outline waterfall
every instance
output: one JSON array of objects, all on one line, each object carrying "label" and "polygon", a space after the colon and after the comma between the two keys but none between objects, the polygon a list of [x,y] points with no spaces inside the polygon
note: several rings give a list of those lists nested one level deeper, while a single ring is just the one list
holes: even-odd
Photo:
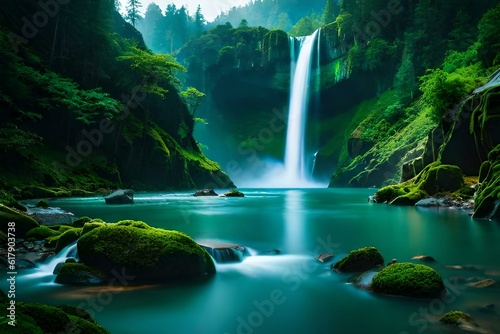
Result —
[{"label": "waterfall", "polygon": [[291,84],[288,123],[285,154],[285,166],[286,180],[288,185],[298,187],[305,186],[312,181],[306,163],[305,140],[305,136],[309,95],[309,86],[312,58],[315,43],[320,30],[316,30],[312,35],[308,36],[301,40],[301,46],[297,62],[294,65],[295,57],[295,42],[291,41],[290,46],[292,70],[291,75],[292,79]]},{"label": "waterfall", "polygon": [[37,267],[31,270],[30,274],[26,275],[26,277],[35,278],[45,278],[46,282],[48,283],[53,281],[55,277],[54,272],[55,269],[58,264],[63,263],[69,258],[78,258],[77,249],[77,241],[64,248],[56,255],[48,259],[45,263],[41,263],[37,265]]}]

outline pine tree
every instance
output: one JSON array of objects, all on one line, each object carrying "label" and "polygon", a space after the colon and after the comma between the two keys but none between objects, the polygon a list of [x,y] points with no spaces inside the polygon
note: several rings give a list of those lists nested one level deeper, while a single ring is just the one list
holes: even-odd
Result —
[{"label": "pine tree", "polygon": [[198,36],[203,32],[206,21],[203,14],[202,13],[201,7],[202,6],[198,5],[195,15],[195,23],[194,21],[195,27],[195,35]]},{"label": "pine tree", "polygon": [[325,8],[323,14],[323,24],[328,24],[335,21],[336,17],[336,10],[335,5],[334,5],[332,0],[327,0]]},{"label": "pine tree", "polygon": [[128,3],[126,10],[127,10],[126,18],[135,28],[136,21],[140,20],[141,18],[139,11],[139,10],[142,6],[140,0],[129,0]]}]

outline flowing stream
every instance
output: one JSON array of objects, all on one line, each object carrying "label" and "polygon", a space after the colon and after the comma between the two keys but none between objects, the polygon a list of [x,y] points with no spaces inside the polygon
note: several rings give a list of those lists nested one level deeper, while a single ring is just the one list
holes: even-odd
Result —
[{"label": "flowing stream", "polygon": [[[500,280],[500,223],[474,220],[462,213],[448,209],[424,209],[367,203],[367,196],[373,194],[374,189],[240,189],[246,194],[245,198],[194,197],[189,193],[136,193],[134,205],[107,206],[102,198],[74,198],[49,201],[51,206],[58,206],[79,216],[99,217],[108,222],[129,219],[141,220],[155,227],[182,231],[195,239],[238,244],[252,251],[240,262],[224,264],[216,263],[217,274],[208,281],[146,286],[135,286],[133,280],[118,280],[123,284],[112,287],[70,287],[53,283],[54,277],[44,263],[36,269],[19,271],[16,296],[17,301],[40,302],[56,305],[63,303],[83,307],[113,334],[160,333],[191,334],[282,333],[447,333],[447,329],[435,322],[447,311],[457,309],[471,314],[478,323],[496,333],[500,332],[499,310],[500,290],[499,286],[480,289],[453,283],[453,276],[466,280],[489,279]],[[387,262],[396,257],[401,263],[421,254],[433,256],[438,262],[428,264],[441,274],[449,290],[445,300],[426,301],[378,296],[349,284],[350,276],[332,272],[328,267],[352,250],[365,246],[376,246]],[[314,256],[331,251],[336,255],[331,263],[319,263]],[[496,311],[485,313],[480,308],[496,303]],[[58,257],[70,256],[71,245]],[[468,266],[462,270],[446,267],[450,265]],[[5,289],[7,283],[2,279],[0,286]],[[50,261],[51,267],[58,261]]]}]

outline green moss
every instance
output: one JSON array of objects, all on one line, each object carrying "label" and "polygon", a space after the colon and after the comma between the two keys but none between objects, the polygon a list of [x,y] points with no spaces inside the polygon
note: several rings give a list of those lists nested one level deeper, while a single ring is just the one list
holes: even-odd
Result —
[{"label": "green moss", "polygon": [[86,321],[93,323],[95,323],[95,321],[91,316],[85,309],[78,307],[67,305],[58,305],[60,306],[56,306],[59,308],[67,314],[69,315],[78,317]]},{"label": "green moss", "polygon": [[106,226],[106,223],[102,222],[89,222],[84,224],[83,229],[81,233],[82,236],[91,231],[97,228],[101,227]]},{"label": "green moss", "polygon": [[351,251],[348,255],[340,260],[332,266],[332,269],[342,272],[358,272],[365,271],[377,266],[384,264],[384,260],[382,256],[378,250],[374,247],[366,247]]},{"label": "green moss", "polygon": [[57,307],[43,304],[30,304],[17,302],[16,326],[14,327],[2,322],[0,317],[0,333],[27,334],[60,333],[75,333],[110,334],[107,330],[95,322],[85,310],[75,307],[65,305]]},{"label": "green moss", "polygon": [[0,333],[17,334],[43,334],[47,333],[42,330],[36,323],[34,319],[27,315],[23,314],[16,314],[16,323],[15,327],[9,325],[7,321],[11,320],[5,317],[5,322],[2,322],[2,318],[0,315]]},{"label": "green moss", "polygon": [[106,272],[113,268],[126,268],[136,276],[138,280],[162,280],[186,278],[215,273],[215,267],[207,252],[200,246],[185,234],[175,231],[168,231],[150,227],[142,222],[124,221],[95,229],[81,237],[78,243],[78,253],[82,262]]},{"label": "green moss", "polygon": [[465,320],[469,321],[472,319],[470,315],[465,313],[461,311],[451,311],[447,313],[440,319],[440,322],[442,322],[446,324],[451,325],[457,326],[461,324],[461,320]]},{"label": "green moss", "polygon": [[235,189],[233,189],[228,192],[224,194],[227,197],[244,197],[245,195],[241,192]]},{"label": "green moss", "polygon": [[114,225],[119,226],[126,226],[143,229],[151,229],[152,227],[145,223],[141,221],[127,220],[123,220],[118,222]]},{"label": "green moss", "polygon": [[41,226],[32,229],[27,233],[26,237],[30,239],[39,240],[44,240],[47,238],[58,235],[61,233],[46,226]]},{"label": "green moss", "polygon": [[105,334],[109,334],[110,332],[98,324],[87,321],[77,316],[69,315],[70,321],[71,319],[72,328],[74,328],[78,333]]},{"label": "green moss", "polygon": [[6,233],[8,233],[9,223],[15,222],[15,234],[17,238],[24,238],[27,232],[33,228],[39,227],[39,224],[32,218],[20,212],[18,212],[3,205],[0,205],[0,230]]},{"label": "green moss", "polygon": [[446,193],[453,196],[455,192],[467,191],[469,187],[466,185],[463,174],[459,167],[450,165],[443,165],[439,162],[435,162],[425,167],[415,178],[402,183],[384,187],[377,191],[374,196],[375,200],[379,203],[388,203],[398,205],[413,205],[420,200],[427,197],[440,193]]},{"label": "green moss", "polygon": [[82,228],[73,228],[67,231],[66,231],[60,235],[57,241],[55,248],[55,252],[57,253],[61,251],[64,248],[79,239],[82,231]]},{"label": "green moss", "polygon": [[72,226],[75,227],[79,228],[84,226],[84,224],[90,222],[92,220],[91,218],[86,216],[83,216],[73,222]]},{"label": "green moss", "polygon": [[42,304],[23,304],[18,305],[18,309],[19,313],[27,315],[33,319],[38,327],[46,333],[56,333],[65,332],[67,324],[71,323],[68,315],[60,309],[56,307]]},{"label": "green moss", "polygon": [[[477,192],[474,205],[474,218],[491,218],[500,219],[500,213],[494,212],[496,204],[500,199],[500,144],[491,150],[488,156],[488,166],[485,165],[484,171],[480,174],[485,175],[482,181]],[[489,167],[487,171],[486,167]]]},{"label": "green moss", "polygon": [[383,269],[373,277],[371,288],[374,292],[383,294],[409,297],[424,298],[439,298],[445,289],[441,276],[433,269],[425,265],[409,263],[395,263]]}]

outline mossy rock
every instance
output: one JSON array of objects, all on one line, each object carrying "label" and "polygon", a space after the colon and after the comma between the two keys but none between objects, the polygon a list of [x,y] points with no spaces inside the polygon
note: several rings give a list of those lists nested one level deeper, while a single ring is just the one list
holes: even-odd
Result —
[{"label": "mossy rock", "polygon": [[85,310],[76,307],[64,305],[57,307],[38,303],[30,304],[17,302],[16,326],[14,328],[6,323],[0,324],[0,333],[36,334],[51,333],[81,333],[104,334],[110,334],[107,330],[95,322]]},{"label": "mossy rock", "polygon": [[48,208],[49,206],[48,201],[44,199],[43,199],[39,201],[36,205],[37,208]]},{"label": "mossy rock", "polygon": [[58,274],[55,280],[56,283],[68,285],[73,285],[77,286],[82,285],[99,285],[104,284],[108,282],[108,277],[103,273],[99,270],[89,267],[84,264],[80,263],[74,263],[70,262],[68,263],[64,263],[59,269]]},{"label": "mossy rock", "polygon": [[14,327],[8,324],[9,319],[7,318],[5,323],[2,323],[0,316],[0,333],[17,334],[46,334],[36,323],[34,319],[27,315],[21,314],[16,314],[16,326]]},{"label": "mossy rock", "polygon": [[61,232],[56,231],[46,226],[40,226],[30,230],[26,235],[26,238],[34,240],[44,240],[47,238],[62,234],[61,233]]},{"label": "mossy rock", "polygon": [[134,282],[157,282],[204,277],[215,273],[215,266],[209,254],[193,240],[185,234],[175,231],[169,231],[150,227],[142,222],[125,221],[115,224],[110,224],[93,230],[81,237],[77,246],[80,259],[83,263],[107,273],[114,269],[120,271],[125,270],[128,275],[135,277]]},{"label": "mossy rock", "polygon": [[434,162],[426,167],[414,178],[403,183],[387,186],[380,189],[375,193],[374,198],[377,203],[386,203],[403,206],[411,206],[423,199],[439,193],[452,193],[464,188],[465,182],[463,174],[459,167],[451,165],[444,165],[439,162]]},{"label": "mossy rock", "polygon": [[70,230],[66,231],[60,235],[57,241],[55,248],[55,252],[58,253],[67,246],[79,239],[82,232],[82,228],[73,228]]},{"label": "mossy rock", "polygon": [[27,304],[23,303],[19,305],[16,303],[17,308],[19,313],[27,315],[33,319],[38,327],[46,333],[55,333],[66,332],[66,326],[71,322],[69,316],[65,312],[60,309],[56,307],[37,303],[33,304]]},{"label": "mossy rock", "polygon": [[419,298],[438,298],[445,291],[445,287],[441,277],[435,270],[427,266],[419,264],[407,263],[395,263],[383,269],[373,277],[371,288],[374,292],[383,294]]},{"label": "mossy rock", "polygon": [[384,264],[384,260],[382,256],[378,250],[374,247],[366,247],[351,251],[347,256],[343,258],[332,266],[331,268],[340,272],[360,272],[365,271]]},{"label": "mossy rock", "polygon": [[84,225],[92,220],[91,218],[86,216],[83,216],[79,218],[72,223],[72,226],[75,227],[79,228],[84,226]]},{"label": "mossy rock", "polygon": [[24,238],[29,230],[41,226],[34,219],[20,212],[18,212],[12,209],[0,204],[0,230],[7,233],[9,228],[8,224],[11,222],[15,222],[15,232],[16,238]]},{"label": "mossy rock", "polygon": [[110,332],[100,325],[92,322],[86,321],[80,317],[71,315],[69,315],[69,317],[71,321],[71,328],[77,333],[105,334],[109,334]]},{"label": "mossy rock", "polygon": [[233,189],[228,192],[224,194],[223,195],[223,196],[228,197],[245,197],[245,195],[241,192],[237,190]]},{"label": "mossy rock", "polygon": [[81,235],[84,235],[89,232],[97,228],[101,227],[106,226],[106,223],[102,222],[87,222],[89,223],[85,223],[82,230]]},{"label": "mossy rock", "polygon": [[447,313],[440,319],[440,322],[442,322],[449,325],[457,326],[461,324],[464,320],[468,322],[472,320],[471,316],[461,311],[451,311]]},{"label": "mossy rock", "polygon": [[69,315],[78,317],[86,321],[93,323],[95,323],[95,321],[91,316],[86,310],[82,308],[69,305],[58,305],[60,306],[56,306],[59,308]]},{"label": "mossy rock", "polygon": [[439,192],[453,192],[459,190],[464,184],[464,178],[463,174],[461,170],[458,166],[448,165],[439,165],[428,168],[426,175],[421,176],[423,179],[421,184],[421,188],[426,191],[429,195],[433,195]]}]

